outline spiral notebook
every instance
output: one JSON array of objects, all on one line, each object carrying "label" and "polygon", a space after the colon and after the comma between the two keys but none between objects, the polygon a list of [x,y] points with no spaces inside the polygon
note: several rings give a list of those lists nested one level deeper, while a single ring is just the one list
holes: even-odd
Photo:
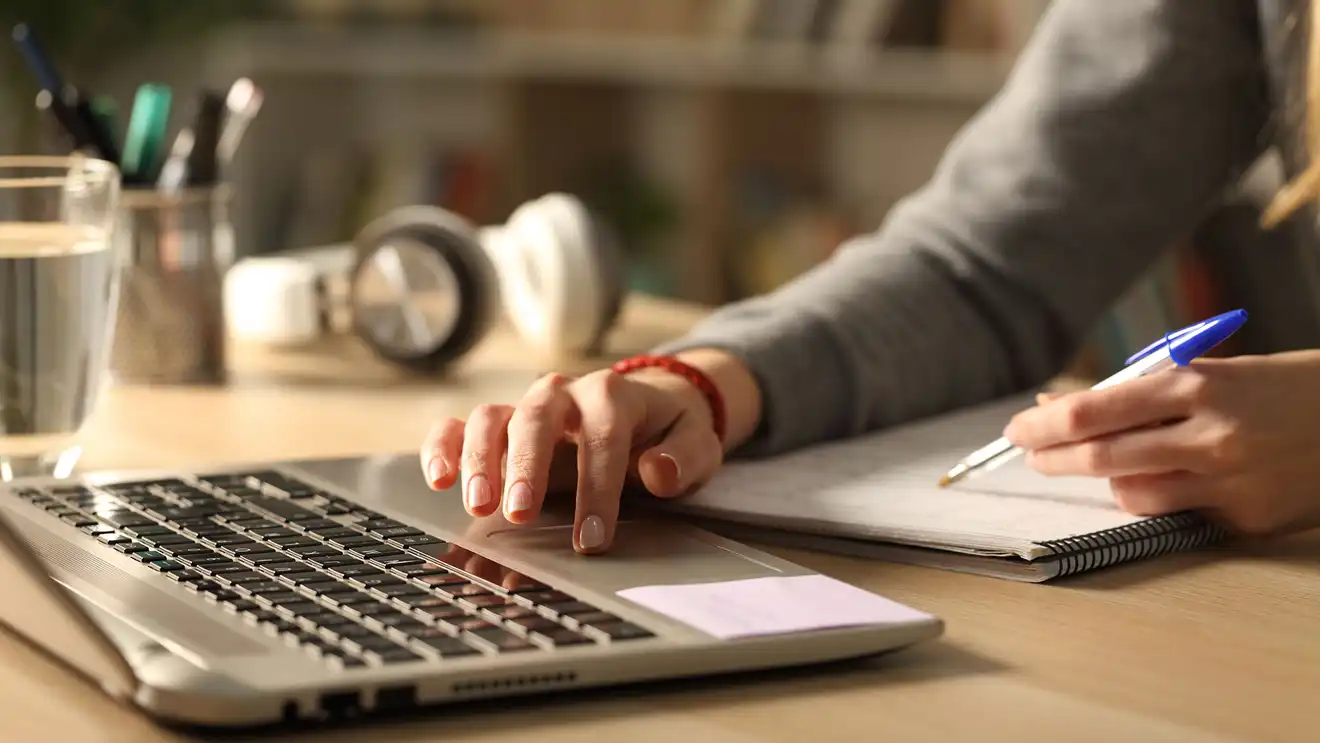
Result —
[{"label": "spiral notebook", "polygon": [[944,489],[936,486],[941,475],[970,451],[1000,436],[1011,415],[1034,403],[1028,396],[1006,399],[849,440],[824,444],[769,459],[731,461],[695,493],[660,505],[701,522],[703,526],[731,537],[915,563],[1012,579],[1038,582],[1205,545],[1224,537],[1222,530],[1193,512],[1146,518],[1125,513],[1115,504],[1106,479],[1041,476],[1026,466],[1022,458]]}]

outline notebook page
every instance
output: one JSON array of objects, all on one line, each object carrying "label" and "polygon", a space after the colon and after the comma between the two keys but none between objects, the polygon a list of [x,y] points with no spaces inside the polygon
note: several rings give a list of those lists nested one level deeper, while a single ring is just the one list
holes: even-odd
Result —
[{"label": "notebook page", "polygon": [[851,440],[825,444],[771,459],[728,462],[710,482],[688,497],[667,502],[664,506],[703,516],[750,524],[839,536],[876,539],[976,554],[1033,558],[1047,553],[1035,543],[1096,532],[1142,520],[1116,507],[1104,479],[1044,477],[1028,469],[1020,458],[991,471],[942,489],[936,485],[941,475],[966,454],[999,436],[1012,414],[1034,403],[1029,396],[1008,399]]}]

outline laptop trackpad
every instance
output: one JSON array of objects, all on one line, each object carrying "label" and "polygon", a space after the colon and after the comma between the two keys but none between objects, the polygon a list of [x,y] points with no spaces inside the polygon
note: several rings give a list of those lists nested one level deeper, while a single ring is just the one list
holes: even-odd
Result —
[{"label": "laptop trackpad", "polygon": [[604,555],[587,556],[576,553],[571,547],[572,525],[568,524],[523,527],[495,522],[482,540],[474,540],[473,547],[510,566],[524,565],[541,575],[579,582],[593,590],[612,592],[641,585],[724,581],[781,575],[780,570],[737,552],[738,546],[681,524],[647,520],[619,522],[611,549]]}]

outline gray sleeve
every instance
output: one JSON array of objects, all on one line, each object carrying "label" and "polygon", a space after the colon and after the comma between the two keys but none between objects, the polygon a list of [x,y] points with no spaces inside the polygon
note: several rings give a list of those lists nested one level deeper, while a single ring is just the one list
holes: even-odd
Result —
[{"label": "gray sleeve", "polygon": [[761,384],[764,402],[762,427],[736,455],[762,455],[869,430],[1028,389],[1061,371],[1087,332],[1124,289],[1216,204],[1261,151],[1269,104],[1254,3],[1247,0],[1055,0],[1001,92],[955,137],[928,184],[893,208],[880,229],[845,242],[829,260],[773,292],[722,307],[682,338],[655,349],[662,353],[697,347],[722,348],[744,359]]}]

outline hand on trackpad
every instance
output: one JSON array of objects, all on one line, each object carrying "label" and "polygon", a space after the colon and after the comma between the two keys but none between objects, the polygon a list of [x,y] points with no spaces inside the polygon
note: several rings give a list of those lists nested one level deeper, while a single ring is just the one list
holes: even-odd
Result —
[{"label": "hand on trackpad", "polygon": [[515,561],[534,565],[539,573],[546,572],[612,591],[634,586],[679,581],[683,582],[731,580],[780,575],[780,571],[738,553],[735,545],[728,545],[699,531],[663,521],[619,521],[616,528],[616,536],[609,554],[585,557],[573,551],[571,543],[572,524],[557,524],[539,527],[500,526],[494,523],[483,541],[495,551],[506,554]]}]

